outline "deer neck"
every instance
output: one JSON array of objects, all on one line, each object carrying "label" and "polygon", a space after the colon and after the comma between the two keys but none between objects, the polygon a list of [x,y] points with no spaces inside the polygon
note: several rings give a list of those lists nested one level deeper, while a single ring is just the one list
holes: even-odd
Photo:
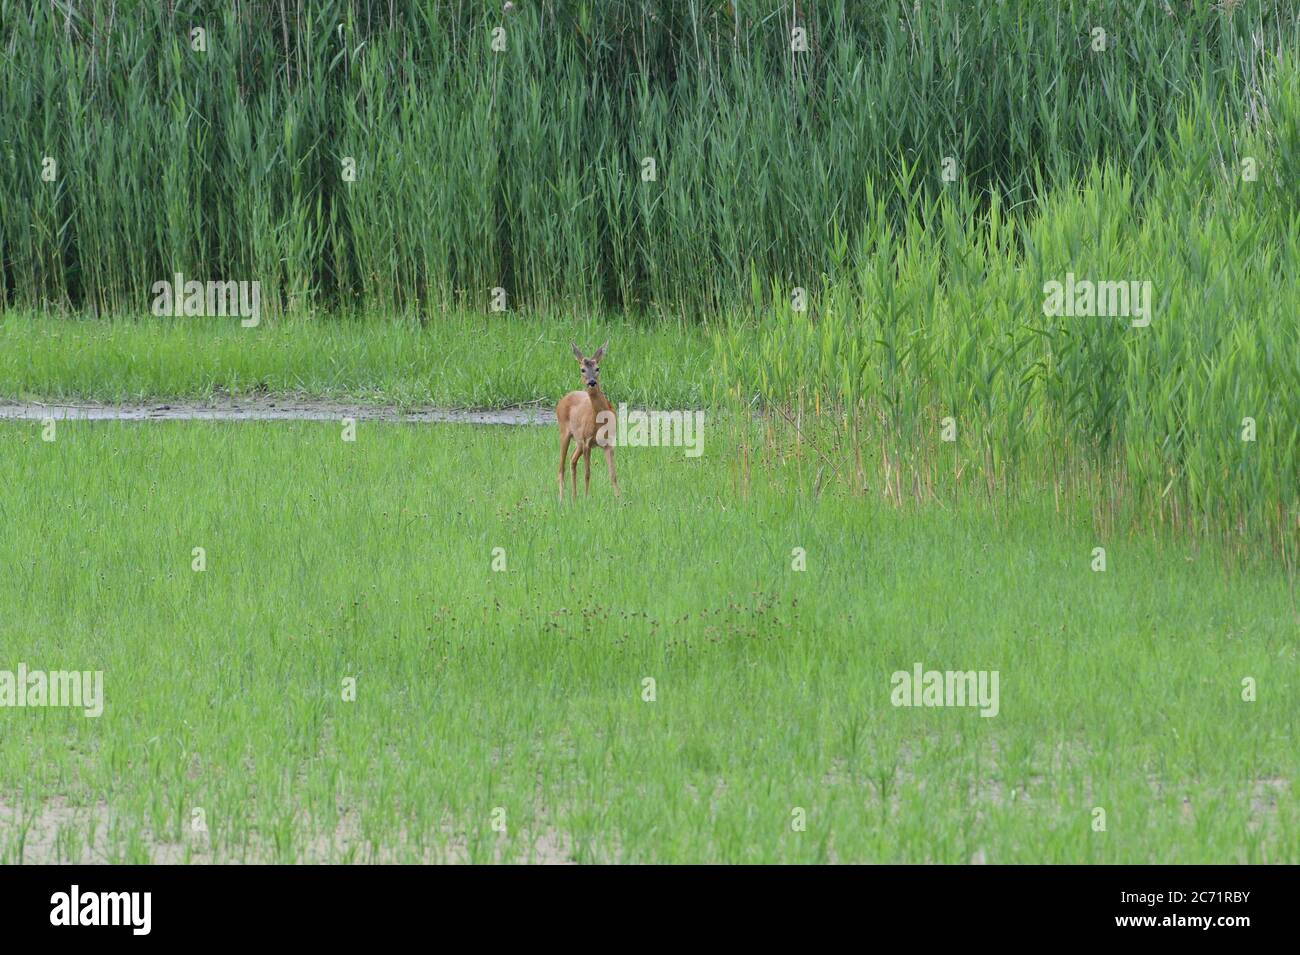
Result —
[{"label": "deer neck", "polygon": [[613,409],[598,384],[595,387],[587,389],[587,393],[594,409],[598,413],[602,411],[608,411]]}]

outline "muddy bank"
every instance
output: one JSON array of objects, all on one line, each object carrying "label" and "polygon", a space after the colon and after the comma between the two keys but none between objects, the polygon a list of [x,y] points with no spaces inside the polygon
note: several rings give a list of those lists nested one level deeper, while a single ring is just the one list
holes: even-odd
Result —
[{"label": "muddy bank", "polygon": [[215,398],[203,401],[175,400],[152,403],[120,404],[89,402],[24,402],[0,401],[0,419],[27,420],[102,420],[125,421],[181,420],[242,421],[312,420],[337,421],[346,418],[361,420],[424,423],[449,423],[495,425],[546,425],[555,422],[553,409],[540,405],[493,410],[418,408],[407,410],[389,406],[370,406],[307,398],[250,397],[246,398]]}]

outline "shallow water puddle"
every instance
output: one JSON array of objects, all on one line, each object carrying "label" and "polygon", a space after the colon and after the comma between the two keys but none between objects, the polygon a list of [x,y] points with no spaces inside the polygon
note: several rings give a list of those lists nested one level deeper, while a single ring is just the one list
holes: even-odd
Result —
[{"label": "shallow water puddle", "polygon": [[250,398],[246,399],[220,399],[206,402],[176,401],[142,404],[66,403],[34,403],[0,402],[0,419],[23,420],[105,420],[128,421],[170,420],[256,421],[291,420],[339,420],[343,419],[497,425],[542,425],[554,423],[554,411],[540,406],[487,410],[445,409],[422,409],[404,410],[389,406],[369,406],[305,399]]}]

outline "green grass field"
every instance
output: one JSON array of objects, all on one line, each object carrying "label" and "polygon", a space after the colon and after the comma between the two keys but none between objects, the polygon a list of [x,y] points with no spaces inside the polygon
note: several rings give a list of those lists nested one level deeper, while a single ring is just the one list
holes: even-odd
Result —
[{"label": "green grass field", "polygon": [[[744,471],[735,428],[711,419],[704,456],[689,460],[679,448],[622,448],[618,458],[625,498],[616,505],[598,467],[590,500],[557,504],[553,429],[361,424],[352,443],[337,424],[60,424],[49,442],[36,421],[0,425],[1,645],[31,667],[103,670],[106,707],[98,719],[59,709],[9,711],[0,741],[0,860],[367,860],[1047,862],[1298,862],[1296,607],[1292,582],[1270,565],[1236,566],[1211,547],[1140,535],[1098,540],[1081,503],[1055,510],[1051,489],[1030,480],[1018,494],[894,506],[878,494],[810,493],[808,454],[757,455]],[[999,711],[891,706],[891,673],[924,668],[999,671]],[[1095,546],[1107,549],[1106,571],[1091,569]],[[806,570],[792,570],[795,548],[805,549]],[[1258,699],[1242,700],[1248,676]]]},{"label": "green grass field", "polygon": [[0,395],[13,399],[128,401],[293,394],[403,407],[429,406],[491,408],[522,404],[557,396],[577,384],[568,349],[573,336],[594,349],[597,335],[618,340],[620,400],[674,407],[698,406],[710,392],[708,376],[711,348],[706,332],[692,327],[536,316],[487,318],[465,314],[442,315],[423,328],[415,322],[305,317],[243,329],[237,320],[164,319],[135,315],[117,321],[54,317],[24,310],[0,315]]}]

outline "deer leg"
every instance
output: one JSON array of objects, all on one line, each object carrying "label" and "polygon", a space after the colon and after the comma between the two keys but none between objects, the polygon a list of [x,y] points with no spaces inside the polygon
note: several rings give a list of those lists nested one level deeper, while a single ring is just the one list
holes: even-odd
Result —
[{"label": "deer leg", "polygon": [[564,500],[565,480],[565,467],[571,436],[569,432],[566,430],[562,432],[562,440],[560,462],[558,474],[559,498],[561,504]]},{"label": "deer leg", "polygon": [[614,461],[614,450],[612,446],[605,445],[603,449],[607,463],[608,472],[613,489],[614,495],[617,499],[620,495],[619,487],[616,476]]},{"label": "deer leg", "polygon": [[580,440],[575,447],[570,461],[570,465],[573,488],[573,497],[575,501],[577,496],[577,464],[582,452],[582,444]]},{"label": "deer leg", "polygon": [[590,495],[591,461],[591,457],[592,449],[590,444],[588,444],[584,454],[585,476],[584,493]]}]

